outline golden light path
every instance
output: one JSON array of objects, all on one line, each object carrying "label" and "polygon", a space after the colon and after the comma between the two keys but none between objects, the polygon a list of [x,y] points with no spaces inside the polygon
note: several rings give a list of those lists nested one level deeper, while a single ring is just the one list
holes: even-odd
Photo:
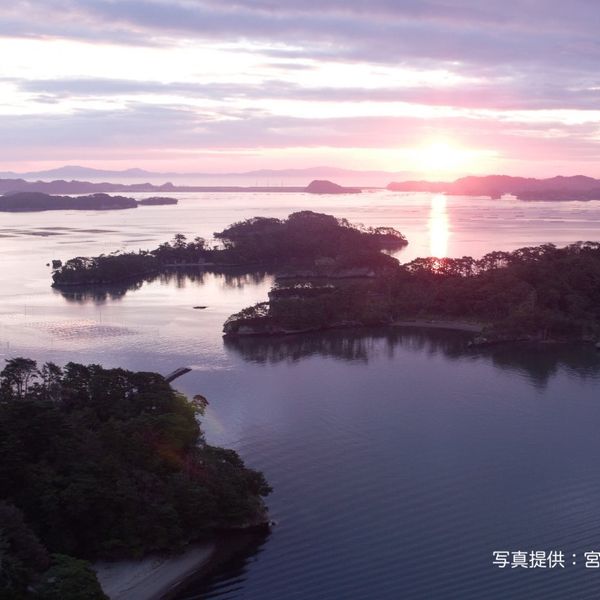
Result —
[{"label": "golden light path", "polygon": [[441,194],[437,194],[432,197],[430,210],[429,221],[430,251],[430,255],[439,258],[446,257],[448,252],[449,226],[449,219],[447,211],[447,200],[445,195]]}]

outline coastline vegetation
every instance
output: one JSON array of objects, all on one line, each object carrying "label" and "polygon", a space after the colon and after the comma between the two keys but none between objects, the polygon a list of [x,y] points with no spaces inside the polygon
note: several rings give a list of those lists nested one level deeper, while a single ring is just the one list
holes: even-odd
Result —
[{"label": "coastline vegetation", "polygon": [[8,360],[0,378],[0,598],[44,600],[86,598],[102,600],[104,596],[85,559],[139,557],[153,551],[176,551],[210,531],[265,524],[266,512],[262,498],[271,491],[262,473],[246,468],[236,452],[206,444],[197,421],[207,402],[201,395],[189,401],[157,374],[70,363],[63,368],[49,362],[40,367],[31,359],[19,358]]}]

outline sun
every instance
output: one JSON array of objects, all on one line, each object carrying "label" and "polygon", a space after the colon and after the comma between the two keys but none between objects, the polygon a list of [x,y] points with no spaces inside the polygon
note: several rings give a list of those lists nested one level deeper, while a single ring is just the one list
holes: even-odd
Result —
[{"label": "sun", "polygon": [[469,157],[469,153],[460,147],[449,142],[441,141],[436,141],[423,146],[417,150],[417,160],[420,164],[420,170],[431,172],[438,172],[455,171],[468,162]]}]

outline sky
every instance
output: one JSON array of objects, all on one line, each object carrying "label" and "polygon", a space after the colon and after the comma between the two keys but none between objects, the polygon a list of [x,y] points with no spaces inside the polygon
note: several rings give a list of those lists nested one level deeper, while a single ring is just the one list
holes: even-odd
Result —
[{"label": "sky", "polygon": [[536,176],[584,174],[600,177],[600,1],[588,0],[312,0],[11,0],[0,7],[0,170],[29,171],[74,164],[107,169],[144,168],[157,171],[229,173],[257,169],[301,168],[326,165],[357,169],[394,171],[430,179],[489,173]]}]

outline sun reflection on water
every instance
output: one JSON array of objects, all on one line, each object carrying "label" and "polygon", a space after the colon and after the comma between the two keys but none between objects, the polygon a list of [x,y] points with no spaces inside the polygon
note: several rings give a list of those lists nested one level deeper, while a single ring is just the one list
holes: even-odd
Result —
[{"label": "sun reflection on water", "polygon": [[430,255],[441,258],[447,256],[448,249],[449,229],[449,220],[447,210],[447,200],[445,195],[438,194],[432,197],[430,210],[429,221],[430,249]]}]

